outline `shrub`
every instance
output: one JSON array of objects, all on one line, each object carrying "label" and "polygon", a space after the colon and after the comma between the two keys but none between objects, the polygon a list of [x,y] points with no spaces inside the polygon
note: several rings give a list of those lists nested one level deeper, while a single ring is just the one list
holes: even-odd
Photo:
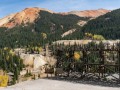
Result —
[{"label": "shrub", "polygon": [[0,75],[0,87],[6,87],[8,84],[8,76],[6,75]]}]

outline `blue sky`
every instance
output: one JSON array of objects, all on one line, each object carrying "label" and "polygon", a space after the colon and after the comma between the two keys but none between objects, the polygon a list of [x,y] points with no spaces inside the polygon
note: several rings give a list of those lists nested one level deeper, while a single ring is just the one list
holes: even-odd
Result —
[{"label": "blue sky", "polygon": [[86,10],[97,9],[101,8],[110,9],[110,10],[120,8],[120,0],[0,0],[0,18],[1,18],[12,13],[13,13],[23,10],[24,8],[31,7],[37,7],[46,8],[50,10],[52,10],[58,12],[63,12],[77,10]]}]

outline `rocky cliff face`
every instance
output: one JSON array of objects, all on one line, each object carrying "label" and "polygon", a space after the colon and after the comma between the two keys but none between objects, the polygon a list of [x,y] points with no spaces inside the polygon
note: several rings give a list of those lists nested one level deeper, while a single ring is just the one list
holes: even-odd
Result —
[{"label": "rocky cliff face", "polygon": [[[0,19],[0,27],[4,27],[11,28],[16,26],[17,25],[21,25],[22,23],[25,24],[30,23],[34,23],[34,22],[37,18],[41,18],[39,16],[40,11],[46,11],[50,13],[54,13],[54,12],[49,10],[35,7],[36,8],[27,8],[22,11],[15,14],[10,14],[12,15],[7,16],[4,18]],[[109,12],[110,12],[110,10],[100,9],[98,10],[93,10],[79,11],[73,11],[65,13],[56,13],[58,14],[67,15],[72,14],[82,17],[89,17],[93,18],[97,17],[101,15],[103,15]]]},{"label": "rocky cliff face", "polygon": [[109,10],[103,9],[99,9],[97,10],[91,10],[79,11],[75,11],[68,12],[66,13],[67,12],[63,13],[60,14],[66,15],[71,14],[76,15],[82,17],[88,17],[95,18],[105,14],[111,11]]},{"label": "rocky cliff face", "polygon": [[1,19],[0,20],[0,26],[4,25],[4,24],[9,22],[15,15],[16,14],[13,14],[9,15]]},{"label": "rocky cliff face", "polygon": [[35,7],[37,8],[27,8],[22,11],[12,15],[10,15],[0,20],[0,26],[2,27],[6,27],[11,28],[17,25],[21,25],[22,23],[26,24],[27,23],[33,23],[34,22],[36,18],[38,18],[40,10],[41,11],[46,11],[52,13],[54,12],[45,9],[39,8]]}]

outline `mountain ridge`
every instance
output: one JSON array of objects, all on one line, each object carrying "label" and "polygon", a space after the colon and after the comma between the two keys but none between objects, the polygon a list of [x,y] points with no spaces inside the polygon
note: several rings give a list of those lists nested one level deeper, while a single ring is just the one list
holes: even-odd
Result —
[{"label": "mountain ridge", "polygon": [[[38,18],[40,10],[41,11],[46,11],[52,13],[53,13],[53,11],[47,10],[48,9],[33,7],[35,8],[26,8],[23,10],[15,14],[14,15],[11,19],[10,17],[12,17],[8,15],[7,17],[1,19],[1,20],[0,24],[2,21],[2,19],[6,20],[7,21],[6,22],[1,24],[0,26],[3,27],[11,28],[16,26],[17,25],[21,25],[22,23],[26,24],[27,23],[33,23],[35,20],[36,19]],[[9,19],[7,20],[5,19]]]},{"label": "mountain ridge", "polygon": [[88,17],[95,18],[105,14],[111,11],[112,10],[102,9],[98,9],[94,10],[88,10],[80,11],[76,11],[64,12],[60,14],[66,15],[71,14],[76,15],[82,17]]},{"label": "mountain ridge", "polygon": [[34,23],[34,22],[37,18],[41,18],[37,16],[40,16],[38,15],[40,11],[46,11],[50,13],[52,13],[64,15],[69,15],[71,14],[76,15],[80,17],[88,17],[95,18],[101,15],[103,15],[111,11],[109,10],[104,9],[92,10],[78,11],[74,11],[62,13],[58,13],[47,9],[35,7],[31,8],[26,8],[23,10],[12,15],[13,16],[9,15],[1,19],[0,20],[0,27],[4,27],[11,28],[15,27],[17,25],[21,25],[23,23],[25,24],[30,23]]},{"label": "mountain ridge", "polygon": [[[74,40],[79,39],[77,40],[84,39],[84,33],[82,27],[84,27],[92,20],[90,19],[94,20],[98,18],[100,17],[97,17],[94,19],[91,17],[82,17],[72,14],[64,15],[61,13],[57,13],[55,12],[37,8],[27,8],[22,11],[10,17],[6,17],[11,19],[7,21],[9,22],[5,24],[2,26],[7,26],[7,28],[1,27],[0,30],[0,47],[16,47],[35,46],[44,45],[47,43],[51,43],[58,40]],[[97,34],[100,35],[102,34]]]}]

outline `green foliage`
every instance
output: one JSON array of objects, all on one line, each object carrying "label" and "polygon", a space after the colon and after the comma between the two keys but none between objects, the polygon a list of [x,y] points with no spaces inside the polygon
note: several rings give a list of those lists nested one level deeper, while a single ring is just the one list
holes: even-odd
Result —
[{"label": "green foliage", "polygon": [[85,38],[84,36],[85,39],[98,40],[105,40],[105,39],[102,35],[98,35],[94,34],[94,35],[90,33],[85,33]]},{"label": "green foliage", "polygon": [[105,38],[101,35],[94,35],[93,38],[95,40],[105,40]]},{"label": "green foliage", "polygon": [[50,43],[54,41],[62,39],[61,36],[62,34],[70,29],[76,28],[77,29],[81,27],[77,25],[77,24],[79,20],[88,20],[88,18],[79,17],[75,15],[68,15],[52,14],[48,12],[42,11],[39,13],[39,18],[34,21],[36,22],[31,24],[29,23],[26,25],[23,24],[19,26],[17,26],[11,29],[4,28],[0,28],[0,46],[1,48],[8,47],[24,47],[28,46],[28,45],[33,47],[34,46],[45,45],[46,43]]},{"label": "green foliage", "polygon": [[14,54],[14,55],[11,53],[9,52],[13,49],[7,48],[8,49],[3,48],[5,49],[0,49],[0,69],[1,69],[7,72],[7,73],[12,72],[14,75],[13,79],[14,78],[13,80],[18,80],[18,76],[20,73],[20,72],[24,66],[23,64],[23,60],[21,59],[20,58],[20,57]]},{"label": "green foliage", "polygon": [[29,77],[33,75],[30,73],[29,74],[27,70],[27,74],[26,72],[25,77]]},{"label": "green foliage", "polygon": [[88,21],[88,23],[84,26],[82,28],[78,28],[78,30],[70,35],[66,36],[65,39],[73,39],[71,40],[78,39],[84,39],[85,37],[85,33],[90,33],[94,35],[102,35],[100,36],[96,36],[100,38],[100,39],[104,39],[104,38],[108,40],[113,40],[120,39],[120,9],[119,9],[112,11],[104,15],[92,20]]},{"label": "green foliage", "polygon": [[6,75],[0,75],[0,87],[6,87],[8,83],[8,76]]},{"label": "green foliage", "polygon": [[[90,42],[90,43],[83,45],[59,45],[61,44],[55,45],[53,49],[50,50],[53,51],[53,52],[57,59],[57,64],[56,66],[58,67],[62,67],[64,70],[69,71],[70,69],[77,70],[77,71],[82,72],[87,68],[84,66],[88,64],[88,71],[86,72],[91,72],[95,73],[96,72],[100,72],[101,65],[105,65],[107,66],[108,64],[108,67],[105,67],[105,72],[112,73],[117,72],[115,73],[119,72],[118,68],[115,72],[115,70],[117,67],[113,65],[118,65],[119,63],[119,52],[114,49],[111,48],[111,50],[107,49],[106,45],[102,42],[98,43],[100,44],[94,42]],[[75,56],[75,52],[76,54],[76,59],[74,58]],[[118,49],[119,47],[120,43],[119,45],[118,43]]]},{"label": "green foliage", "polygon": [[106,39],[120,39],[120,9],[116,10],[115,10],[104,15],[90,21],[83,27],[81,31],[82,33],[86,33],[86,32],[94,34],[101,35]]}]

